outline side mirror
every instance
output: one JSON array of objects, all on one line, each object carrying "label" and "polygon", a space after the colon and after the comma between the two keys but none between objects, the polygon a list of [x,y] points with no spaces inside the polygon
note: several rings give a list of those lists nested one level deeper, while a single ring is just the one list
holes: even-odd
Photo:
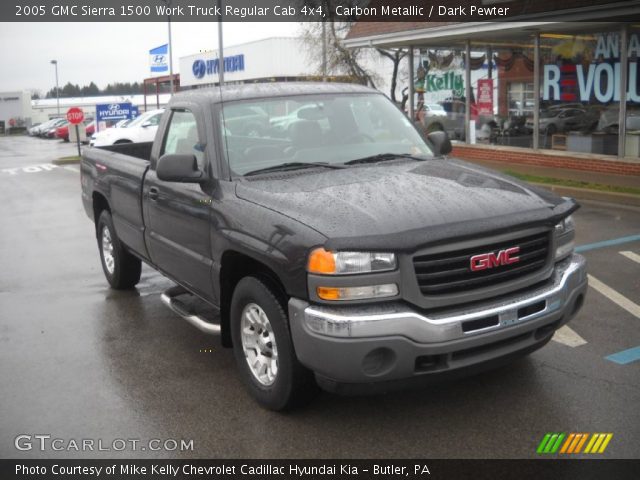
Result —
[{"label": "side mirror", "polygon": [[187,154],[168,154],[161,156],[157,163],[156,172],[159,179],[163,181],[189,183],[199,183],[203,181],[204,177],[203,173],[198,167],[195,155]]},{"label": "side mirror", "polygon": [[142,129],[143,128],[147,128],[153,125],[152,124],[150,121],[146,121],[141,124]]},{"label": "side mirror", "polygon": [[427,134],[427,139],[431,145],[434,151],[434,154],[438,156],[441,155],[448,155],[452,150],[452,145],[447,133],[443,131],[435,131]]}]

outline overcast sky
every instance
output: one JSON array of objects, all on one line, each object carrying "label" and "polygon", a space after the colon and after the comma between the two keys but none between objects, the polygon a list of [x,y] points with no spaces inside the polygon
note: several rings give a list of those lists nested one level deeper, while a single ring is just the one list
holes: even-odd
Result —
[{"label": "overcast sky", "polygon": [[[168,42],[167,24],[154,22],[139,23],[0,23],[0,91],[9,91],[37,89],[44,93],[55,86],[55,71],[49,60],[58,59],[59,83],[61,87],[68,82],[82,86],[93,81],[101,88],[114,81],[129,82],[140,81],[150,76],[148,50]],[[217,50],[217,23],[199,22],[195,23],[173,22],[172,27],[174,73],[178,73],[180,57],[206,50]],[[229,46],[273,36],[296,36],[301,25],[293,22],[272,23],[226,22],[223,28],[225,45]]]}]

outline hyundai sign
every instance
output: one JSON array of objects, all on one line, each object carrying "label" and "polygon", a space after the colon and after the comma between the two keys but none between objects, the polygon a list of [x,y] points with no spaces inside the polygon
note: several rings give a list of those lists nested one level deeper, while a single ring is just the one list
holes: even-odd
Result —
[{"label": "hyundai sign", "polygon": [[98,122],[112,121],[117,120],[129,119],[133,117],[133,108],[131,103],[112,103],[110,104],[100,104],[96,105],[96,113]]},{"label": "hyundai sign", "polygon": [[[197,59],[192,63],[192,73],[197,79],[201,79],[206,75],[218,75],[219,71],[219,58],[205,60]],[[224,58],[224,72],[233,72],[244,71],[245,67],[244,62],[244,57],[243,53],[238,55],[230,56]]]},{"label": "hyundai sign", "polygon": [[168,54],[169,56],[168,44],[165,44],[150,50],[149,51],[150,70],[152,73],[163,72],[168,72],[169,69],[168,64]]}]

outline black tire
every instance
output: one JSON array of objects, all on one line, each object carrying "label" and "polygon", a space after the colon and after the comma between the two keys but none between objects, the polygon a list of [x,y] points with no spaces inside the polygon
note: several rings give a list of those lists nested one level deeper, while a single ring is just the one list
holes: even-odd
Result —
[{"label": "black tire", "polygon": [[557,126],[556,128],[555,124],[551,124],[547,127],[546,132],[546,134],[549,135],[553,135],[557,133]]},{"label": "black tire", "polygon": [[[122,245],[117,237],[110,212],[105,209],[99,217],[97,225],[97,240],[103,271],[107,280],[112,288],[117,289],[128,289],[132,288],[139,282],[141,274],[141,260],[129,253]],[[111,243],[112,266],[108,267],[103,246],[105,242],[105,230],[107,230]]]},{"label": "black tire", "polygon": [[[316,395],[318,388],[312,373],[299,363],[295,353],[289,327],[288,318],[284,307],[270,286],[256,277],[248,276],[239,281],[233,293],[230,311],[230,325],[234,354],[242,380],[258,403],[268,409],[276,411],[287,410],[308,402]],[[242,339],[242,316],[245,308],[253,304],[261,308],[270,323],[277,350],[277,373],[272,384],[266,385],[258,380],[252,371],[244,351]]]}]

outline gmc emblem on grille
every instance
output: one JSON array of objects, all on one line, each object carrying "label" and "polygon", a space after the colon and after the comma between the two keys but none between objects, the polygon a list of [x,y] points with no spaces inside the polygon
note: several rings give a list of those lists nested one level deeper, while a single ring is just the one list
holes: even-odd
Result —
[{"label": "gmc emblem on grille", "polygon": [[471,271],[478,271],[519,262],[520,258],[516,254],[520,252],[520,247],[514,247],[502,250],[497,252],[493,252],[475,255],[470,258],[470,267]]}]

